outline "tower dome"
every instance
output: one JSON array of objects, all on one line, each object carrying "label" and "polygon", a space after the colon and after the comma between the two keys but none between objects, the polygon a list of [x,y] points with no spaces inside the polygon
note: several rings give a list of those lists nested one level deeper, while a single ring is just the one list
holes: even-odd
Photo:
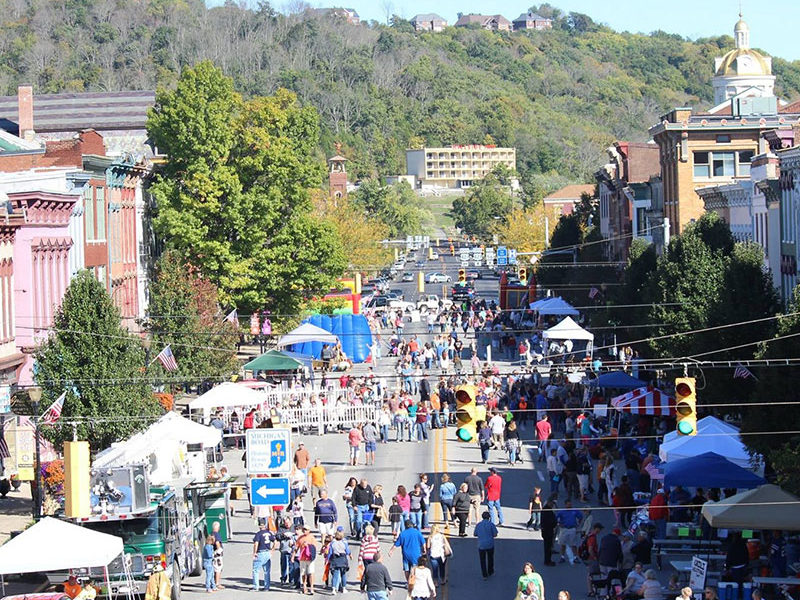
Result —
[{"label": "tower dome", "polygon": [[740,12],[739,19],[734,28],[734,39],[736,48],[749,48],[749,35],[750,31],[749,27],[742,17]]},{"label": "tower dome", "polygon": [[773,96],[775,78],[771,70],[772,65],[770,57],[750,48],[750,28],[739,13],[739,19],[734,27],[735,48],[724,55],[715,59],[713,83],[715,104],[719,104],[730,98],[748,90],[753,90],[749,94],[761,96]]}]

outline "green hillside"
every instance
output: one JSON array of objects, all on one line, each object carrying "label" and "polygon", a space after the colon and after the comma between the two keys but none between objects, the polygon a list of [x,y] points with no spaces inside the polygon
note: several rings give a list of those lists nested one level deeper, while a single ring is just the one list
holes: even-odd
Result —
[{"label": "green hillside", "polygon": [[[518,147],[518,166],[529,191],[538,195],[564,181],[581,179],[592,173],[603,158],[603,150],[613,139],[645,140],[646,130],[669,107],[688,104],[701,107],[710,105],[713,58],[734,46],[730,35],[693,41],[659,32],[646,36],[612,31],[579,14],[562,15],[546,6],[533,8],[556,17],[553,31],[507,34],[452,27],[441,33],[415,34],[408,22],[396,17],[391,27],[373,23],[356,26],[310,12],[281,16],[263,1],[255,11],[229,4],[209,9],[199,0],[52,0],[44,1],[0,0],[2,27],[0,46],[0,91],[11,95],[20,83],[33,83],[37,92],[142,89],[173,85],[182,66],[208,58],[232,76],[243,95],[267,94],[286,86],[319,110],[324,124],[320,152],[330,152],[335,139],[343,141],[353,174],[360,177],[404,172],[404,148],[421,144],[475,143],[488,140]],[[800,63],[773,59],[779,95],[793,99],[800,95]],[[720,22],[720,31],[728,30],[733,23]]]}]

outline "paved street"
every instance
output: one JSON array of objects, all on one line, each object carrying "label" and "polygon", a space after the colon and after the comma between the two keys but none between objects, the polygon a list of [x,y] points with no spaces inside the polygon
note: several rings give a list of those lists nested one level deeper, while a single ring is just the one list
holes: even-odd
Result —
[{"label": "paved street", "polygon": [[[532,425],[523,430],[525,464],[509,468],[504,453],[493,450],[489,465],[481,465],[478,446],[455,441],[454,428],[433,430],[427,443],[394,443],[379,445],[375,466],[354,468],[347,465],[348,451],[346,436],[342,434],[314,435],[302,437],[313,458],[321,458],[328,472],[329,487],[337,503],[341,522],[348,530],[346,511],[340,496],[349,476],[366,477],[371,485],[382,484],[387,503],[401,483],[410,489],[423,471],[435,474],[433,480],[438,485],[441,474],[448,473],[458,485],[474,465],[479,467],[482,478],[487,478],[489,466],[496,466],[503,478],[503,506],[505,526],[500,529],[495,558],[496,575],[484,582],[480,574],[476,541],[474,537],[459,539],[456,531],[448,530],[454,554],[449,563],[449,582],[438,594],[444,598],[479,598],[496,590],[506,598],[513,598],[517,578],[524,562],[531,561],[544,578],[547,598],[555,598],[558,589],[566,589],[579,598],[586,592],[585,567],[560,564],[555,567],[544,567],[540,533],[526,530],[528,497],[536,484],[547,490],[543,463],[534,463],[530,457],[536,453]],[[225,600],[251,588],[252,537],[257,528],[254,520],[249,516],[246,501],[235,501],[236,515],[232,521],[234,539],[225,546],[224,588],[216,595]],[[459,261],[448,252],[435,261],[425,261],[424,272],[441,271],[457,280]],[[498,279],[477,280],[476,293],[488,300],[497,296]],[[402,560],[398,552],[385,560],[396,584],[403,586]],[[184,594],[188,599],[204,593],[202,576],[184,581]],[[227,465],[233,474],[244,474],[240,451],[228,451],[225,456]],[[351,542],[354,559],[349,575],[349,593],[359,593],[356,581],[358,542]],[[416,283],[400,283],[399,278],[389,287],[403,289],[407,301],[417,300]],[[407,326],[405,335],[418,334],[423,341],[428,339],[423,322]],[[388,527],[383,524],[380,538],[383,551],[390,549],[391,537]],[[425,293],[447,294],[448,284],[427,284]],[[271,596],[296,596],[299,592],[273,586]],[[612,517],[607,511],[599,511],[595,518],[610,526]],[[279,578],[278,554],[273,552],[272,580]],[[392,362],[385,358],[379,366],[379,372],[390,373]],[[441,520],[441,507],[436,502],[431,510],[435,522]],[[306,499],[306,522],[312,519],[311,503]],[[318,559],[317,584],[322,574],[322,560]],[[320,588],[319,594],[332,594],[328,589]],[[417,271],[410,261],[406,270]],[[394,593],[404,595],[405,588]]]}]

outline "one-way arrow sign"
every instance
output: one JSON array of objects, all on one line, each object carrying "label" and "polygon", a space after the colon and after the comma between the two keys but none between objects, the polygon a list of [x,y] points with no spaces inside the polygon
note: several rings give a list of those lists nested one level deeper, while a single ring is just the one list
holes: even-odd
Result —
[{"label": "one-way arrow sign", "polygon": [[290,494],[290,483],[289,478],[282,477],[278,478],[255,478],[251,479],[251,504],[256,505],[285,506],[289,504]]}]

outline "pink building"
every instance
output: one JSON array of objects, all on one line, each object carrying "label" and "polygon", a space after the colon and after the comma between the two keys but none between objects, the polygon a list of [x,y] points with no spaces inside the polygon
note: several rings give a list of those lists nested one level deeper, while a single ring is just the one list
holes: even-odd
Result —
[{"label": "pink building", "polygon": [[6,206],[0,206],[0,386],[16,384],[17,380],[17,371],[26,358],[17,348],[15,338],[14,267],[13,253],[15,236],[17,231],[21,224],[22,215],[9,214]]},{"label": "pink building", "polygon": [[47,335],[69,282],[69,251],[73,243],[69,230],[70,218],[75,204],[79,199],[78,195],[37,191],[7,194],[12,212],[24,215],[24,219],[16,234],[13,251],[16,346],[26,357],[18,371],[18,385],[23,386],[32,384],[33,350]]}]

